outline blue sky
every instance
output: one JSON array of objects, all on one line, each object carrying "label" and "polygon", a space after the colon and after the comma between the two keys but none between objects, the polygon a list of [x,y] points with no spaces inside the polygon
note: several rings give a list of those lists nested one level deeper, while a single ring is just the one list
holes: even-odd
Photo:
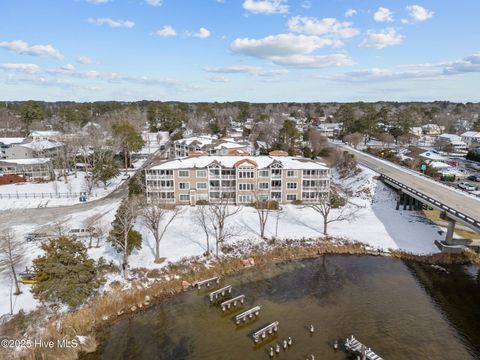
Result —
[{"label": "blue sky", "polygon": [[480,0],[453,1],[449,0],[382,0],[156,0],[2,0],[0,4],[0,100],[64,100],[85,101],[108,100],[133,100],[227,101],[242,100],[256,102],[297,101],[417,101],[446,100],[467,102],[480,100],[480,38],[478,34],[478,15],[480,11]]}]

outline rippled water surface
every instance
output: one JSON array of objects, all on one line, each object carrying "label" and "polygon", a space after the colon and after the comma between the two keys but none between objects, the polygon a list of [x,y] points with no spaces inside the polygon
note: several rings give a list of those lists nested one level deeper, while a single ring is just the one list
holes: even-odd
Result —
[{"label": "rippled water surface", "polygon": [[[268,359],[267,349],[288,336],[293,337],[293,346],[277,355],[274,359],[304,359],[312,353],[318,359],[347,359],[344,351],[334,351],[332,347],[334,339],[345,339],[348,335],[353,334],[385,359],[480,359],[480,277],[476,268],[458,266],[448,267],[449,275],[428,266],[380,257],[358,256],[327,256],[319,259],[281,264],[247,270],[239,275],[223,280],[221,285],[233,284],[233,295],[245,294],[246,298],[245,307],[225,315],[219,308],[209,304],[207,297],[208,291],[191,291],[166,301],[143,313],[122,319],[99,335],[100,345],[96,353],[83,356],[84,359],[159,359],[178,360],[182,359],[223,360]],[[280,322],[278,334],[263,346],[255,346],[250,336],[253,331],[275,320]],[[262,305],[259,318],[238,328],[232,320],[233,315],[254,305]],[[310,324],[315,325],[315,332],[311,335],[306,328]]]}]

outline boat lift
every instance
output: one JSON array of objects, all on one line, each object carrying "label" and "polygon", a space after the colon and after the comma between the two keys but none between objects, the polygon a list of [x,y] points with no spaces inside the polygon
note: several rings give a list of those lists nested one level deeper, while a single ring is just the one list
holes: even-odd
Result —
[{"label": "boat lift", "polygon": [[243,304],[244,303],[245,295],[240,295],[238,296],[233,298],[225,301],[220,304],[222,311],[226,311],[226,310],[231,308],[232,306],[235,307],[239,304]]},{"label": "boat lift", "polygon": [[261,306],[256,306],[239,314],[234,317],[236,324],[239,325],[242,321],[246,323],[247,319],[252,319],[255,315],[255,317],[259,316],[259,312],[261,308]]},{"label": "boat lift", "polygon": [[214,300],[218,300],[219,296],[224,296],[228,293],[229,294],[231,294],[232,290],[232,286],[230,285],[229,285],[222,288],[212,292],[209,294],[209,298],[210,302],[213,302]]},{"label": "boat lift", "polygon": [[272,334],[277,332],[278,330],[279,323],[280,322],[276,321],[262,328],[255,332],[252,336],[255,343],[259,343],[259,342],[267,337],[267,335],[272,335]]},{"label": "boat lift", "polygon": [[195,282],[192,286],[197,287],[197,289],[200,289],[204,284],[207,288],[214,283],[219,284],[220,280],[220,278],[218,277],[213,277],[211,278]]}]

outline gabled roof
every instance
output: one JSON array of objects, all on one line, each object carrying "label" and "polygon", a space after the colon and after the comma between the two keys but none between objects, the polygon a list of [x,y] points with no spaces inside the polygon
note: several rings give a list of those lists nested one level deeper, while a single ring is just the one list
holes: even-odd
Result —
[{"label": "gabled roof", "polygon": [[239,161],[234,164],[234,167],[238,167],[242,165],[243,164],[247,163],[253,165],[255,167],[259,166],[258,165],[257,162],[251,159],[246,158]]}]

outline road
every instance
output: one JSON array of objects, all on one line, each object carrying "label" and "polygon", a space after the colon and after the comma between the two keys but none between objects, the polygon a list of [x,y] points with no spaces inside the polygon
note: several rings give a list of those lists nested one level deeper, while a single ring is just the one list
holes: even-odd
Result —
[{"label": "road", "polygon": [[354,154],[359,163],[377,172],[388,176],[424,194],[433,198],[454,209],[463,213],[473,219],[480,221],[480,200],[466,194],[462,194],[460,191],[456,191],[432,180],[415,175],[406,170],[401,169],[393,165],[389,165],[387,162],[376,158],[370,155],[354,150],[349,147],[343,145],[335,144],[337,146]]},{"label": "road", "polygon": [[[85,203],[74,204],[76,205],[54,207],[40,208],[16,209],[14,210],[0,211],[0,232],[8,229],[14,226],[25,224],[40,226],[53,222],[79,212],[87,211],[100,206],[112,204],[118,201],[126,196],[128,192],[127,180],[115,190],[103,198]],[[164,151],[159,150],[151,155],[137,171],[141,171],[153,162],[162,157]]]}]

